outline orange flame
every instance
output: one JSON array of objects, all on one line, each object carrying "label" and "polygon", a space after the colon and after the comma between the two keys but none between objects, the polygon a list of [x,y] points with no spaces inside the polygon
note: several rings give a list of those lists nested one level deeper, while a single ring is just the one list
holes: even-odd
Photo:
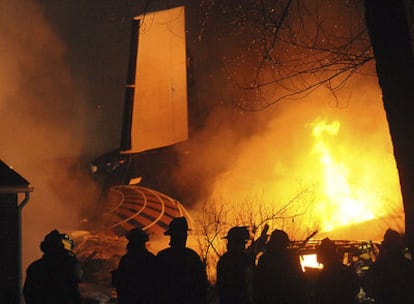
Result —
[{"label": "orange flame", "polygon": [[[327,118],[318,118],[309,120],[310,115],[316,117],[322,112],[307,105],[293,110],[284,112],[271,121],[268,132],[252,137],[231,154],[231,162],[226,171],[216,177],[210,199],[217,205],[224,205],[226,217],[223,221],[229,224],[256,224],[270,218],[279,210],[284,210],[279,218],[270,223],[271,229],[277,228],[286,230],[293,241],[303,239],[315,230],[320,231],[316,238],[327,236],[331,238],[380,240],[388,227],[401,230],[403,223],[402,202],[397,170],[383,108],[372,103],[355,103],[345,110],[323,110]],[[360,98],[366,98],[362,92]]]},{"label": "orange flame", "polygon": [[320,269],[324,268],[323,267],[323,265],[319,263],[318,263],[316,254],[308,254],[306,255],[301,255],[300,258],[300,262],[302,270],[303,271],[305,272],[307,268]]},{"label": "orange flame", "polygon": [[313,128],[312,135],[315,139],[315,143],[313,151],[318,155],[321,167],[322,184],[321,187],[321,199],[317,205],[317,214],[324,214],[321,218],[321,227],[323,231],[329,231],[342,226],[362,222],[373,219],[377,216],[383,215],[383,207],[379,204],[375,204],[381,200],[377,194],[370,189],[362,187],[352,187],[349,181],[351,173],[346,163],[342,160],[336,160],[334,152],[335,148],[327,143],[324,136],[336,136],[340,129],[340,121],[334,121],[329,123],[325,120],[320,120],[313,123]]}]

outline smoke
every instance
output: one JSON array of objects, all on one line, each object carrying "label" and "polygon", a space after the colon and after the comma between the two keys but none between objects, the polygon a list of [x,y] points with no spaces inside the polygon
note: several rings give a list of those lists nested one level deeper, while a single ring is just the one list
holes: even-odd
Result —
[{"label": "smoke", "polygon": [[[334,156],[336,161],[343,164],[349,170],[348,181],[350,187],[358,192],[370,192],[373,196],[369,202],[373,210],[375,205],[380,206],[381,214],[375,214],[379,217],[389,214],[402,214],[402,209],[398,178],[385,114],[381,100],[381,93],[375,77],[364,75],[355,75],[335,97],[329,89],[321,89],[307,97],[296,100],[287,100],[274,105],[272,109],[256,113],[243,113],[228,109],[223,105],[217,105],[205,122],[202,129],[191,137],[189,141],[180,146],[181,159],[178,179],[187,193],[193,193],[192,201],[182,203],[193,204],[192,209],[199,209],[204,202],[217,203],[221,202],[236,213],[244,213],[247,219],[251,211],[246,208],[245,201],[254,201],[251,207],[262,208],[282,208],[301,191],[306,192],[306,198],[298,200],[289,210],[290,215],[303,214],[294,220],[296,225],[302,226],[307,233],[321,227],[321,216],[329,217],[328,213],[319,216],[315,213],[322,180],[319,159],[315,152],[315,139],[312,135],[312,128],[316,121],[326,120],[327,124],[339,120],[340,126],[338,136],[325,138],[335,152]],[[386,219],[381,225],[384,232],[388,225],[401,228],[401,217],[395,222]],[[382,235],[379,228],[374,237],[380,239]],[[212,91],[208,96],[215,96]],[[303,236],[304,232],[296,232]],[[348,237],[364,237],[354,235]],[[338,196],[338,202],[343,198]]]},{"label": "smoke", "polygon": [[[44,234],[55,228],[66,230],[76,229],[91,203],[96,201],[97,191],[85,170],[90,159],[115,147],[120,131],[121,107],[128,54],[130,16],[142,14],[142,4],[132,4],[127,1],[103,4],[93,1],[60,7],[61,3],[48,2],[55,28],[47,23],[43,10],[33,1],[2,1],[0,24],[0,56],[1,68],[0,108],[2,120],[1,136],[2,140],[1,158],[31,182],[35,190],[23,212],[24,264],[39,255],[38,245]],[[179,164],[174,177],[185,206],[196,210],[202,203],[224,197],[235,204],[235,208],[242,208],[240,202],[247,199],[281,205],[302,189],[317,183],[315,161],[310,156],[314,144],[310,126],[315,119],[339,120],[341,124],[340,136],[335,140],[336,146],[353,147],[343,150],[343,156],[354,156],[354,170],[364,176],[365,169],[363,154],[379,162],[375,174],[385,177],[379,186],[390,191],[383,195],[391,202],[398,200],[392,193],[398,185],[394,175],[389,175],[383,164],[393,164],[392,151],[379,89],[375,78],[360,75],[334,98],[329,90],[322,89],[305,98],[280,102],[267,110],[254,113],[240,111],[234,104],[238,102],[239,94],[223,69],[223,62],[232,62],[238,69],[236,75],[243,79],[251,73],[236,56],[225,58],[223,54],[234,55],[238,49],[236,36],[229,40],[215,37],[222,28],[212,20],[201,29],[199,22],[202,15],[197,4],[186,7],[190,63],[189,100],[190,140],[176,146],[179,157]],[[359,178],[355,183],[370,183]],[[284,57],[294,53],[285,51]],[[63,31],[66,36],[64,40],[60,36]]]},{"label": "smoke", "polygon": [[[312,73],[266,87],[262,90],[244,90],[234,85],[235,80],[241,85],[255,84],[256,67],[263,53],[258,41],[260,36],[254,29],[249,31],[249,24],[242,18],[232,19],[238,26],[224,20],[233,14],[235,10],[227,10],[215,19],[211,11],[201,39],[197,44],[189,31],[193,63],[194,87],[189,96],[190,123],[197,119],[197,127],[190,136],[189,141],[177,146],[180,160],[175,178],[187,200],[181,203],[196,210],[207,201],[212,203],[221,201],[238,212],[245,208],[244,201],[253,201],[259,206],[269,205],[282,207],[305,188],[314,193],[298,203],[302,206],[291,210],[292,214],[306,214],[298,219],[310,229],[319,228],[321,224],[316,212],[323,181],[320,161],[315,153],[315,139],[312,135],[312,126],[318,121],[334,122],[339,120],[340,128],[338,136],[324,138],[334,150],[334,160],[348,170],[347,181],[351,189],[357,189],[356,196],[368,189],[374,194],[370,199],[371,206],[380,205],[387,211],[376,212],[375,216],[402,212],[399,184],[388,127],[373,64],[367,64],[344,83],[346,74],[307,95],[298,96],[294,99],[285,99],[260,112],[244,112],[233,106],[259,105],[295,88],[299,91],[307,84],[315,83],[341,68],[341,60],[330,62],[329,52],[319,54],[313,46],[327,49],[348,45],[345,37],[357,37],[350,53],[364,50],[368,54],[369,42],[364,36],[363,6],[349,7],[340,1],[335,2],[335,10],[311,7],[314,2],[297,2],[287,26],[294,32],[280,30],[280,37],[272,54],[274,61],[265,62],[269,70],[263,69],[264,80],[271,80],[274,75],[290,75],[312,66]],[[342,87],[333,93],[328,87]],[[226,26],[231,27],[234,31],[229,35]],[[305,210],[304,203],[313,207]],[[293,36],[295,43],[288,43]],[[310,6],[308,11],[303,9],[306,5]],[[343,198],[338,194],[338,201]],[[388,225],[396,224],[386,221]],[[320,18],[314,18],[316,13]]]},{"label": "smoke", "polygon": [[84,133],[89,127],[87,118],[91,111],[86,104],[86,96],[74,86],[73,77],[66,63],[66,46],[46,20],[40,7],[33,1],[10,1],[2,0],[0,14],[0,59],[1,65],[0,78],[2,85],[0,89],[1,141],[1,159],[29,181],[34,188],[29,201],[22,211],[23,241],[23,266],[41,254],[38,246],[44,235],[53,229],[65,230],[78,228],[86,207],[96,200],[96,189],[82,166],[85,165],[81,157],[87,138]]}]

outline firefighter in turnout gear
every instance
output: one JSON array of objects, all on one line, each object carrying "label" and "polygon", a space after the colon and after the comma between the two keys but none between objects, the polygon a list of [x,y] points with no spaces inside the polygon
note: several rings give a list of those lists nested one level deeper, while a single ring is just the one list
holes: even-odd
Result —
[{"label": "firefighter in turnout gear", "polygon": [[326,237],[321,243],[317,249],[317,259],[319,263],[323,264],[323,268],[316,281],[313,297],[314,303],[319,304],[330,304],[334,303],[339,304],[354,304],[359,290],[358,278],[353,268],[343,264],[341,258],[338,254],[335,242]]},{"label": "firefighter in turnout gear", "polygon": [[229,230],[225,239],[227,239],[227,251],[220,258],[217,264],[217,284],[218,292],[221,304],[248,304],[252,303],[252,287],[251,285],[255,259],[255,255],[250,255],[246,250],[246,244],[250,237],[247,227],[244,226],[240,227],[233,227]]},{"label": "firefighter in turnout gear", "polygon": [[26,277],[23,289],[23,293],[26,304],[80,304],[81,302],[78,285],[80,281],[81,273],[80,267],[76,257],[72,251],[73,241],[65,234],[61,234],[58,230],[54,230],[47,234],[40,245],[40,249],[44,253],[42,257],[28,266],[26,273]]},{"label": "firefighter in turnout gear", "polygon": [[208,283],[205,266],[198,254],[193,250],[186,247],[188,229],[189,231],[187,220],[183,217],[174,218],[170,223],[168,230],[163,234],[170,236],[170,247],[162,250],[157,254],[156,259],[158,270],[158,285],[157,300],[159,304],[206,304],[207,300]]},{"label": "firefighter in turnout gear", "polygon": [[293,251],[288,248],[290,241],[286,231],[275,229],[271,234],[270,239],[267,243],[264,253],[259,259],[254,278],[254,294],[255,304],[299,304],[305,302],[305,283],[299,260],[299,256]]},{"label": "firefighter in turnout gear", "polygon": [[366,291],[369,296],[375,299],[375,303],[382,304],[395,304],[393,303],[405,304],[414,303],[414,266],[413,261],[405,256],[403,238],[401,234],[394,230],[388,229],[385,233],[377,260],[373,264],[370,268],[367,274],[367,282]]},{"label": "firefighter in turnout gear", "polygon": [[156,268],[155,257],[152,253],[147,250],[146,244],[149,240],[149,236],[140,226],[133,229],[125,236],[128,239],[127,252],[121,259],[117,269],[112,272],[112,285],[116,288],[118,299],[117,303],[122,304],[150,304],[154,303],[155,295],[155,272]]}]

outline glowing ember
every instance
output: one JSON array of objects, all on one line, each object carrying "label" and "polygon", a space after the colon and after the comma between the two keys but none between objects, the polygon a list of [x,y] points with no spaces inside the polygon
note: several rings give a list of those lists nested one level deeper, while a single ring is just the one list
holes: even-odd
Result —
[{"label": "glowing ember", "polygon": [[305,272],[307,268],[320,269],[324,268],[323,267],[323,265],[317,262],[317,255],[315,254],[309,254],[305,255],[301,255],[300,258],[300,263],[303,271]]}]

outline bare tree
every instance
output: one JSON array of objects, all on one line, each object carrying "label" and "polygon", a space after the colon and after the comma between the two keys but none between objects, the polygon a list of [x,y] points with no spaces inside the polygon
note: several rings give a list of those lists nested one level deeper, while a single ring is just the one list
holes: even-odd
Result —
[{"label": "bare tree", "polygon": [[[220,26],[216,33],[218,42],[224,41],[227,46],[223,52],[222,62],[224,71],[236,90],[234,101],[237,106],[246,111],[261,111],[281,100],[301,98],[324,86],[331,90],[333,98],[336,98],[335,92],[340,89],[353,74],[363,70],[364,66],[374,58],[364,21],[363,6],[362,1],[332,0],[305,1],[291,0],[257,1],[247,0],[235,2],[212,1],[203,1],[209,22]],[[210,26],[206,20],[205,27]]]},{"label": "bare tree", "polygon": [[[302,98],[322,86],[331,90],[333,99],[340,105],[336,94],[355,73],[369,73],[375,77],[374,61],[383,95],[383,99],[392,140],[399,174],[406,219],[405,223],[408,242],[414,249],[414,191],[412,185],[414,181],[414,148],[410,137],[414,130],[413,109],[411,105],[414,95],[414,63],[410,27],[412,23],[413,0],[368,0],[364,1],[350,0],[316,0],[310,1],[288,0],[246,0],[235,3],[223,3],[212,0],[202,1],[210,22],[224,25],[217,40],[224,40],[234,46],[226,50],[222,58],[223,69],[237,92],[233,101],[236,106],[246,111],[261,111],[282,100]],[[203,22],[206,28],[209,22]],[[201,33],[206,31],[203,27]]]},{"label": "bare tree", "polygon": [[383,95],[383,100],[394,148],[394,152],[398,169],[405,213],[405,227],[409,249],[414,250],[414,147],[412,136],[414,129],[414,109],[412,105],[414,98],[414,58],[407,19],[406,8],[403,1],[389,0],[383,0],[377,1],[365,0],[366,18],[372,44],[375,53],[377,72]]},{"label": "bare tree", "polygon": [[307,187],[298,191],[289,201],[279,204],[272,203],[267,204],[259,198],[255,199],[247,199],[241,202],[233,202],[224,200],[206,201],[200,209],[199,215],[195,219],[197,229],[195,235],[197,236],[198,248],[206,267],[210,281],[215,282],[215,268],[218,260],[225,251],[225,243],[223,238],[231,227],[238,226],[247,226],[251,233],[251,240],[249,246],[258,238],[268,224],[270,231],[277,228],[286,230],[296,241],[305,238],[314,227],[310,227],[307,229],[299,229],[296,225],[301,225],[299,219],[309,213],[307,210],[312,208],[312,187]]}]

